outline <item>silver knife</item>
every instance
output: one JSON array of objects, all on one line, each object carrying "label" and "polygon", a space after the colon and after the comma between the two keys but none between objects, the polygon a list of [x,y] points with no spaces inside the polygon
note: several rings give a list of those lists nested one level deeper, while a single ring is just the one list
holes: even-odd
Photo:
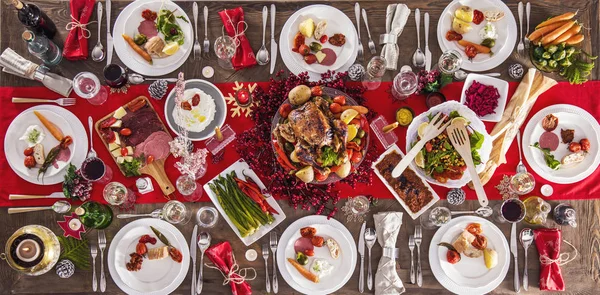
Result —
[{"label": "silver knife", "polygon": [[198,225],[195,225],[193,231],[190,241],[190,253],[192,260],[192,280],[191,295],[195,295],[196,293],[196,267],[197,245],[197,237]]},{"label": "silver knife", "polygon": [[274,72],[278,54],[278,45],[275,40],[275,26],[276,12],[276,8],[275,4],[271,4],[270,11],[271,9],[271,57],[270,74],[273,74]]},{"label": "silver knife", "polygon": [[520,292],[520,280],[518,262],[518,253],[517,242],[516,223],[512,223],[511,231],[510,250],[513,255],[514,259],[514,287],[516,293]]},{"label": "silver knife", "polygon": [[429,14],[425,12],[424,16],[425,36],[425,51],[426,61],[425,68],[426,72],[431,70],[432,60],[432,54],[428,46],[429,23]]},{"label": "silver knife", "polygon": [[107,40],[107,65],[111,64],[113,52],[113,38],[110,31],[111,31],[111,0],[106,0],[105,7],[106,5],[106,12]]},{"label": "silver knife", "polygon": [[66,197],[63,192],[55,192],[48,195],[30,195],[10,194],[9,196],[9,200],[20,200],[37,199],[54,198],[58,198],[65,199]]},{"label": "silver knife", "polygon": [[358,239],[358,252],[360,255],[360,265],[359,286],[359,292],[362,293],[364,292],[364,257],[365,247],[364,234],[366,227],[366,221],[362,224]]}]

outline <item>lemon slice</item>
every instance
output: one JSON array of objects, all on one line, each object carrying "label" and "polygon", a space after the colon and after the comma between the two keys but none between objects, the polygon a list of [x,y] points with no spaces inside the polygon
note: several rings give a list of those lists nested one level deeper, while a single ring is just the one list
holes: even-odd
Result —
[{"label": "lemon slice", "polygon": [[415,163],[418,167],[423,168],[424,168],[424,156],[422,151],[419,151],[416,156],[415,159]]},{"label": "lemon slice", "polygon": [[348,109],[343,112],[342,113],[340,118],[343,122],[347,124],[358,115],[358,111],[357,111],[353,109]]},{"label": "lemon slice", "polygon": [[172,55],[176,53],[179,49],[179,44],[176,42],[170,42],[163,48],[162,52],[167,55]]},{"label": "lemon slice", "polygon": [[453,119],[452,118],[451,124],[455,124],[460,123],[462,122],[464,125],[465,126],[469,125],[468,124],[468,122],[465,118],[461,117],[457,117]]},{"label": "lemon slice", "polygon": [[358,132],[358,128],[354,124],[350,124],[349,126],[348,124],[348,133],[347,142],[349,142],[356,137],[356,136]]},{"label": "lemon slice", "polygon": [[421,123],[418,127],[418,131],[417,129],[419,137],[421,137],[422,138],[424,134],[425,129],[429,124],[428,122],[425,122]]}]

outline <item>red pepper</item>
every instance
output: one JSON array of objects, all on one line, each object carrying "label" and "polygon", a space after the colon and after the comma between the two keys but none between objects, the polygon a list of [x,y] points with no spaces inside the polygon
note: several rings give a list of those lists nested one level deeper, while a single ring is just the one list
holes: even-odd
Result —
[{"label": "red pepper", "polygon": [[260,206],[261,210],[264,212],[269,212],[273,214],[279,214],[275,209],[270,206],[261,192],[257,184],[252,181],[251,183],[240,179],[239,178],[235,178],[239,188],[243,191],[242,192],[252,199],[256,203]]},{"label": "red pepper", "polygon": [[280,164],[285,168],[289,169],[290,170],[295,170],[296,168],[290,161],[287,156],[283,150],[275,140],[274,142],[274,146],[278,156],[277,159]]},{"label": "red pepper", "polygon": [[363,149],[359,146],[359,145],[354,142],[350,141],[352,142],[348,142],[346,146],[347,149],[349,149],[359,152]]}]

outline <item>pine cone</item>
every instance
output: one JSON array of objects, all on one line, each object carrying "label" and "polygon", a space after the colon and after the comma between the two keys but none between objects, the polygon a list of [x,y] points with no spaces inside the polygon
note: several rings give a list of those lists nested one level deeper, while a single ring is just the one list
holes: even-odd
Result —
[{"label": "pine cone", "polygon": [[75,268],[74,263],[67,259],[63,259],[56,264],[56,272],[59,277],[65,279],[63,278],[68,278],[72,276],[75,272]]},{"label": "pine cone", "polygon": [[466,196],[466,195],[464,191],[460,188],[453,188],[448,192],[447,196],[447,200],[449,204],[454,205],[460,205],[465,202]]},{"label": "pine cone", "polygon": [[150,95],[153,99],[160,100],[166,95],[167,91],[167,81],[162,79],[154,82],[149,86],[148,91]]},{"label": "pine cone", "polygon": [[355,64],[351,66],[348,71],[348,77],[353,81],[361,81],[365,74],[365,68],[360,64]]}]

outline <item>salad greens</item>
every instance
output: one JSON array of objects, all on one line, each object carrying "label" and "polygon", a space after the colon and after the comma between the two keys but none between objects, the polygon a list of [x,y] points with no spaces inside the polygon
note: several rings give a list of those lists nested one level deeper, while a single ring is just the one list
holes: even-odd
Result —
[{"label": "salad greens", "polygon": [[120,164],[120,165],[124,172],[125,176],[129,177],[134,176],[138,176],[142,174],[139,171],[145,158],[144,154],[139,157],[135,158],[130,162],[124,162]]},{"label": "salad greens", "polygon": [[560,161],[556,160],[552,154],[551,153],[550,149],[546,148],[542,148],[539,144],[539,142],[536,142],[531,146],[540,150],[541,150],[544,155],[544,159],[548,167],[554,170],[558,170],[559,169],[561,164]]},{"label": "salad greens", "polygon": [[181,28],[177,23],[176,18],[179,18],[187,22],[189,21],[182,16],[175,16],[174,14],[175,10],[171,11],[166,9],[161,9],[158,14],[156,25],[157,29],[165,36],[165,40],[167,43],[172,42],[176,42],[180,45],[184,45],[184,40],[185,38],[184,33]]},{"label": "salad greens", "polygon": [[321,156],[321,160],[323,168],[324,167],[334,166],[340,164],[341,160],[338,154],[334,151],[332,147],[327,146],[323,148],[323,152]]}]

